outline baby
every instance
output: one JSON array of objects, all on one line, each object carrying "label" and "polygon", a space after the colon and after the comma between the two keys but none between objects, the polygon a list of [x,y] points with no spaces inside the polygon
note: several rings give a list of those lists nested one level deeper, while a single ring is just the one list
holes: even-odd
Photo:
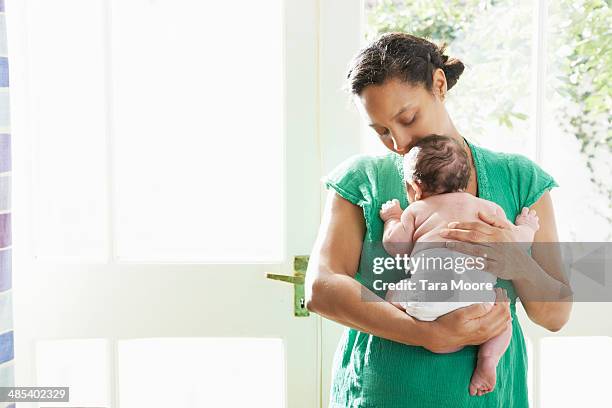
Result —
[{"label": "baby", "polygon": [[[396,198],[382,205],[380,216],[384,222],[383,246],[390,255],[408,255],[414,261],[417,256],[435,257],[444,259],[477,258],[445,248],[444,242],[450,241],[438,235],[451,221],[479,221],[477,212],[481,211],[506,218],[504,210],[498,204],[474,196],[464,191],[467,187],[470,176],[470,168],[466,151],[455,139],[443,136],[431,135],[420,140],[404,157],[404,180],[410,205],[403,212]],[[495,303],[494,289],[482,291],[482,301],[475,300],[473,294],[468,301],[461,301],[463,295],[460,290],[444,302],[426,301],[437,296],[423,293],[418,284],[411,290],[389,290],[385,299],[419,320],[430,321],[453,310],[476,303]],[[503,333],[482,344],[479,349],[477,365],[471,379],[469,389],[470,395],[483,395],[493,390],[496,382],[496,368],[500,358],[506,352],[513,331],[510,325]],[[535,233],[539,228],[538,218],[535,211],[524,208],[513,224],[507,221],[516,242],[532,243]],[[418,267],[411,277],[398,282],[405,285],[409,281],[417,283],[424,279],[443,276],[439,271],[425,271]],[[496,276],[482,270],[466,273],[479,283],[491,283],[490,288],[496,283]],[[456,271],[450,271],[451,278],[467,278]],[[454,353],[463,347],[445,351]]]}]

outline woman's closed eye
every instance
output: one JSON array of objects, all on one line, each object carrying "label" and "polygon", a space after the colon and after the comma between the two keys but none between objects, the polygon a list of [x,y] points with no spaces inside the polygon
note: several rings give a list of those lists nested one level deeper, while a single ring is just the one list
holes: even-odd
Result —
[{"label": "woman's closed eye", "polygon": [[416,114],[414,117],[409,120],[400,122],[401,124],[402,125],[406,127],[410,126],[415,123],[416,119]]}]

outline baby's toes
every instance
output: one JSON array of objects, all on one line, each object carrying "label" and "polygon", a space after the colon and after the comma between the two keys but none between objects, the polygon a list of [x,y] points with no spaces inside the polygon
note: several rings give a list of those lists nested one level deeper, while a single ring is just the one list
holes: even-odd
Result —
[{"label": "baby's toes", "polygon": [[527,217],[527,219],[529,223],[533,223],[537,224],[539,219],[540,218],[536,215],[535,211],[532,210],[533,212],[530,211]]},{"label": "baby's toes", "polygon": [[539,229],[539,218],[537,215],[533,215],[530,213],[526,214],[528,215],[522,215],[524,214],[519,215],[516,219],[516,225],[524,225],[529,226],[536,230]]}]

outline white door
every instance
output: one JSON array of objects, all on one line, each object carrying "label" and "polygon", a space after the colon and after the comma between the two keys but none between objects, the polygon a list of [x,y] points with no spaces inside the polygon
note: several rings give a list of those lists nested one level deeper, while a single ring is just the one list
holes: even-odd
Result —
[{"label": "white door", "polygon": [[13,189],[14,223],[14,299],[16,384],[20,386],[70,386],[70,402],[54,406],[139,407],[225,407],[244,406],[313,408],[320,405],[319,318],[294,316],[294,290],[291,284],[267,278],[267,274],[292,275],[295,256],[309,254],[319,225],[321,164],[318,135],[318,1],[204,2],[157,0],[108,1],[30,0],[7,5],[10,57],[14,166]]},{"label": "white door", "polygon": [[[347,93],[343,89],[347,66],[352,57],[364,43],[363,31],[365,27],[363,16],[364,5],[363,0],[320,1],[319,19],[320,113],[320,127],[323,168],[325,175],[343,160],[354,154],[363,152],[361,136],[363,123]],[[328,319],[321,319],[321,361],[322,407],[327,407],[330,389],[333,357],[345,326]],[[323,203],[328,192],[322,190]]]}]

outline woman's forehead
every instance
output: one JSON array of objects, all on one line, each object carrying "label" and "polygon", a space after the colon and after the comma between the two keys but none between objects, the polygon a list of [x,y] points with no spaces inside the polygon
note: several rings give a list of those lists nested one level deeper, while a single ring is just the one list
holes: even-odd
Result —
[{"label": "woman's forehead", "polygon": [[390,80],[380,85],[368,85],[362,92],[359,98],[361,103],[370,116],[381,116],[380,120],[391,120],[400,110],[409,111],[419,107],[422,103],[427,93],[424,87],[419,85],[412,85],[406,82],[395,80]]}]

